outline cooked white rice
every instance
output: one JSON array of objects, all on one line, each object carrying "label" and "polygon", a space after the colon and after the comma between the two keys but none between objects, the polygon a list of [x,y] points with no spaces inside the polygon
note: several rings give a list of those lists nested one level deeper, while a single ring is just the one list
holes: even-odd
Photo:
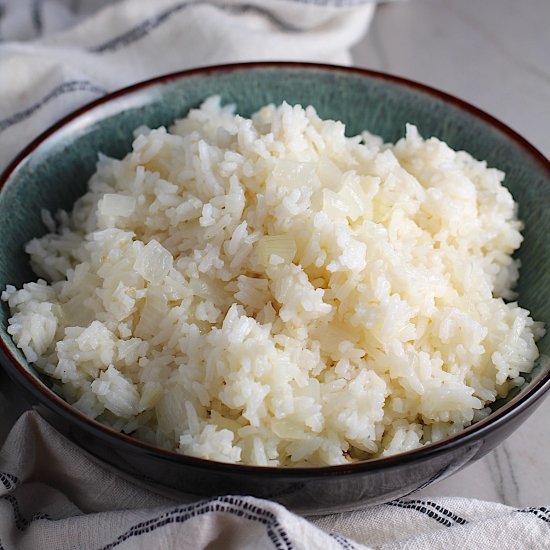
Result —
[{"label": "cooked white rice", "polygon": [[234,108],[212,97],[169,130],[138,128],[132,150],[122,161],[101,157],[87,193],[75,204],[73,213],[43,214],[51,233],[26,245],[35,272],[46,280],[25,284],[20,291],[9,285],[2,295],[13,315],[8,330],[29,361],[59,382],[59,391],[77,408],[100,421],[153,444],[185,454],[222,461],[277,466],[336,464],[409,450],[456,433],[488,413],[487,405],[523,381],[538,355],[535,342],[545,330],[513,301],[518,264],[511,256],[522,241],[514,200],[501,184],[504,174],[434,138],[423,140],[414,126],[407,126],[406,137],[393,146],[370,134],[346,138],[342,122],[320,120],[313,107],[267,105],[250,119],[234,115]]}]

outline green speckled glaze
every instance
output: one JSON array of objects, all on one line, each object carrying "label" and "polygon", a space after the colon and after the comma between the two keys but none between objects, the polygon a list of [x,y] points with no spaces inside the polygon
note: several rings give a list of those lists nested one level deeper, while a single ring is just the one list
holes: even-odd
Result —
[{"label": "green speckled glaze", "polygon": [[[8,283],[18,285],[36,278],[29,268],[23,246],[28,240],[45,232],[39,216],[42,207],[51,211],[70,208],[75,199],[85,191],[87,180],[94,171],[98,152],[119,158],[130,150],[133,129],[143,124],[153,127],[167,125],[201,103],[208,95],[219,94],[225,103],[234,102],[240,114],[247,116],[265,104],[286,101],[291,104],[314,105],[321,117],[338,119],[346,123],[348,136],[367,129],[392,142],[402,136],[407,122],[415,123],[424,137],[437,136],[456,149],[463,149],[507,173],[505,182],[519,204],[519,215],[525,224],[524,243],[518,255],[522,263],[519,291],[521,305],[530,310],[534,318],[550,326],[550,175],[548,164],[540,155],[502,126],[457,102],[429,90],[380,75],[319,66],[281,64],[277,66],[267,65],[226,67],[167,78],[161,82],[124,91],[106,102],[101,102],[67,122],[45,139],[17,165],[6,181],[0,194],[0,210],[2,233],[0,244],[0,290]],[[1,304],[2,341],[23,364],[23,359],[6,332],[8,309]],[[538,343],[542,353],[550,355],[550,333]],[[535,378],[541,379],[545,367],[538,365]]]}]

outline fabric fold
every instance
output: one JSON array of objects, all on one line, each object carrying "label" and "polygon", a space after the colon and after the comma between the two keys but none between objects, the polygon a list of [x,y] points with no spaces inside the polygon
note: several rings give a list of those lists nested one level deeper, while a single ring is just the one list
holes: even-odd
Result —
[{"label": "fabric fold", "polygon": [[247,496],[229,495],[183,503],[164,497],[124,479],[63,437],[34,411],[28,411],[18,420],[0,451],[0,541],[4,548],[22,550],[42,548],[70,549],[144,548],[189,549],[207,548],[240,549],[247,548],[358,549],[405,550],[463,548],[466,540],[469,548],[526,550],[550,548],[550,507],[534,507],[519,509],[500,504],[462,498],[406,498],[358,511],[303,518],[275,503]]},{"label": "fabric fold", "polygon": [[[32,35],[32,16],[19,13],[33,6],[10,1],[0,22],[0,38],[19,24],[19,33],[10,32],[11,40],[0,44],[0,171],[23,146],[63,116],[108,92],[160,75],[200,66],[237,62],[271,60],[350,64],[349,49],[362,37],[374,13],[374,3],[349,3],[339,7],[339,2],[311,3],[292,0],[241,1],[189,0],[184,1],[160,0],[153,3],[143,0],[124,0],[108,6],[83,19],[68,15],[62,30],[43,33],[37,40],[25,41],[25,37]],[[57,1],[40,3],[44,14],[50,12]]]}]

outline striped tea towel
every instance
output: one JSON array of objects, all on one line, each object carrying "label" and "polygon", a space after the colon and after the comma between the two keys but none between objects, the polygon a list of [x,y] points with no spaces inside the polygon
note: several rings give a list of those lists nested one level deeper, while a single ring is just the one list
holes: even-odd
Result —
[{"label": "striped tea towel", "polygon": [[[354,0],[179,0],[129,0],[108,3],[101,0],[0,0],[0,70],[0,171],[25,144],[64,115],[110,91],[156,76],[193,67],[241,61],[266,60],[309,61],[345,64],[351,61],[349,48],[361,38],[373,14],[374,3]],[[89,17],[86,11],[72,12],[69,6],[73,5],[110,4]]]},{"label": "striped tea towel", "polygon": [[245,496],[225,496],[184,504],[162,497],[128,482],[89,458],[78,448],[55,431],[36,412],[25,412],[16,423],[0,452],[0,548],[21,550],[52,549],[128,549],[228,550],[259,549],[349,550],[357,549],[404,550],[444,550],[464,549],[525,550],[550,549],[550,507],[515,509],[504,505],[462,498],[402,499],[364,510],[305,519],[272,502]]}]

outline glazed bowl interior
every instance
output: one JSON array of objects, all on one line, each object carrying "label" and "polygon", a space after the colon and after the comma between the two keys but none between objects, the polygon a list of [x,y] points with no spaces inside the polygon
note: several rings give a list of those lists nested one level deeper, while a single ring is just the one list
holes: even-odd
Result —
[{"label": "glazed bowl interior", "polygon": [[[35,279],[23,247],[31,238],[43,235],[47,231],[41,221],[41,210],[70,209],[75,200],[85,192],[88,179],[94,172],[99,152],[119,159],[131,149],[133,130],[142,124],[152,127],[167,126],[212,95],[220,95],[223,103],[235,103],[239,114],[248,116],[265,104],[287,102],[291,104],[313,105],[321,117],[341,120],[346,124],[348,136],[367,129],[389,141],[395,141],[404,135],[405,123],[414,123],[423,137],[436,136],[455,149],[462,149],[507,173],[505,183],[519,205],[519,216],[525,224],[523,244],[517,255],[522,265],[518,288],[520,305],[531,311],[533,318],[550,326],[550,195],[550,175],[547,161],[524,141],[498,122],[459,101],[421,86],[377,73],[325,66],[282,64],[251,64],[204,69],[173,75],[135,86],[98,101],[57,125],[23,153],[5,174],[0,197],[0,214],[2,221],[2,238],[0,242],[0,289],[11,283],[18,286]],[[536,383],[540,387],[549,381],[546,355],[550,354],[550,332],[537,343],[542,356],[524,387],[496,404],[495,409],[514,407]],[[3,302],[0,313],[2,347],[11,364],[40,380],[46,396],[48,381],[40,377],[15,346],[6,331],[9,311]],[[482,423],[491,423],[491,416]]]}]

